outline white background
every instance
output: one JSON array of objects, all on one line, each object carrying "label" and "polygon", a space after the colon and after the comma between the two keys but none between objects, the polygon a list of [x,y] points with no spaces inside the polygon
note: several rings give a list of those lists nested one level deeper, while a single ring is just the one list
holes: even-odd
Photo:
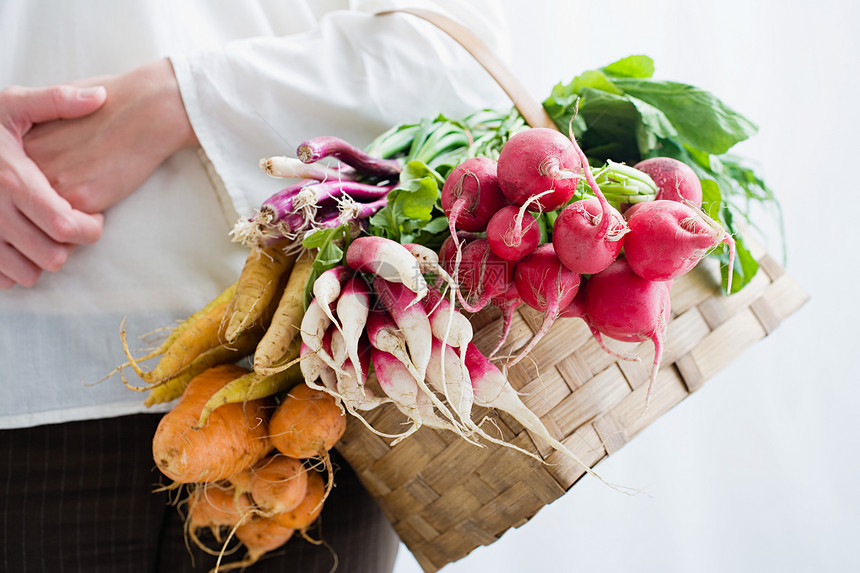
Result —
[{"label": "white background", "polygon": [[[770,0],[725,0],[705,3],[675,0],[586,2],[504,1],[514,27],[514,70],[538,99],[548,95],[552,85],[630,54],[647,54],[656,61],[656,77],[686,82],[710,90],[760,125],[760,134],[733,150],[753,159],[782,202],[788,234],[788,270],[812,296],[809,303],[703,387],[598,466],[607,480],[641,488],[649,494],[632,497],[617,493],[588,476],[521,528],[507,532],[500,540],[443,569],[444,573],[562,571],[659,572],[860,571],[860,436],[855,409],[860,402],[860,371],[857,360],[857,296],[860,231],[853,217],[860,188],[860,159],[859,2],[828,0],[801,5]],[[420,568],[404,547],[398,559],[395,573],[420,573]],[[775,235],[767,248],[781,257],[780,244]]]}]

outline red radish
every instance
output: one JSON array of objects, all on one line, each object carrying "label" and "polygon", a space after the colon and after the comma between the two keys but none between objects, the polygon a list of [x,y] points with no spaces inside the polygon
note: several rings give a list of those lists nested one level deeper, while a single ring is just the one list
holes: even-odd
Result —
[{"label": "red radish", "polygon": [[[630,231],[625,239],[625,256],[632,270],[643,278],[655,281],[664,281],[676,279],[691,270],[708,252],[721,243],[728,244],[730,254],[729,265],[731,270],[734,260],[734,240],[719,224],[700,211],[695,210],[686,204],[667,200],[657,200],[641,205],[629,219],[628,224]],[[731,292],[731,272],[729,272],[728,292]]]},{"label": "red radish", "polygon": [[363,236],[353,240],[347,250],[346,255],[346,262],[352,269],[377,275],[387,281],[401,283],[415,293],[417,299],[423,298],[427,292],[427,285],[414,256],[404,247],[395,241],[381,237],[371,236]]},{"label": "red radish", "polygon": [[454,250],[453,263],[450,272],[457,281],[462,257],[462,248],[458,234],[458,230],[474,232],[483,232],[490,219],[496,211],[508,203],[500,189],[497,176],[497,164],[495,160],[484,157],[474,157],[466,160],[456,167],[447,177],[441,192],[441,203],[448,220]]},{"label": "red radish", "polygon": [[486,228],[486,236],[493,253],[505,260],[516,261],[531,253],[540,243],[541,236],[537,219],[523,208],[511,205],[502,208],[493,215]]},{"label": "red radish", "polygon": [[438,255],[439,262],[445,270],[451,273],[453,272],[458,243],[463,248],[471,241],[479,237],[477,234],[463,231],[457,231],[457,243],[453,236],[448,236],[443,242],[439,250]]},{"label": "red radish", "polygon": [[539,247],[530,255],[518,263],[515,279],[516,288],[521,299],[531,307],[544,313],[544,320],[540,328],[534,335],[530,341],[508,365],[513,366],[523,359],[545,335],[558,317],[560,312],[572,302],[578,291],[581,278],[579,274],[564,266],[556,254],[552,243],[548,243]]},{"label": "red radish", "polygon": [[507,199],[518,206],[527,205],[530,211],[549,211],[559,209],[573,197],[582,172],[581,158],[571,140],[556,130],[545,128],[532,128],[514,134],[504,145],[498,158],[498,178],[501,189]]},{"label": "red radish", "polygon": [[440,263],[449,273],[453,272],[453,266],[456,254],[457,244],[453,236],[449,236],[444,241],[439,249],[438,256]]},{"label": "red radish", "polygon": [[523,302],[517,290],[516,285],[514,281],[504,293],[492,299],[492,304],[503,311],[503,329],[496,347],[490,352],[489,357],[491,358],[496,355],[506,341],[511,329],[514,313],[517,307]]},{"label": "red radish", "polygon": [[622,214],[625,220],[629,221],[630,217],[640,208],[649,202],[640,202],[642,203],[637,203],[630,205],[625,209],[624,209]]},{"label": "red radish", "polygon": [[489,220],[496,211],[508,203],[500,189],[497,176],[497,164],[495,160],[485,157],[474,157],[466,160],[456,167],[447,177],[441,192],[441,201],[443,209],[448,219],[452,236],[456,236],[456,229],[475,232],[484,231]]},{"label": "red radish", "polygon": [[618,359],[630,361],[637,361],[640,359],[635,355],[625,354],[621,354],[613,350],[607,346],[600,331],[591,324],[586,317],[585,297],[587,290],[587,281],[583,281],[580,286],[579,290],[571,303],[561,311],[560,317],[567,318],[581,318],[585,321],[591,332],[595,340],[606,353]]},{"label": "red radish", "polygon": [[611,215],[608,231],[601,237],[600,232],[604,222],[603,211],[599,200],[595,198],[586,198],[569,204],[559,213],[553,228],[553,243],[557,256],[566,267],[580,274],[595,274],[607,267],[619,254],[623,245],[627,227],[620,213],[611,206],[607,205],[607,212]]},{"label": "red radish", "polygon": [[469,312],[476,312],[482,309],[494,298],[504,293],[510,285],[513,279],[513,263],[502,259],[493,253],[487,239],[474,239],[463,250],[460,265],[460,272],[454,277],[459,283],[461,288],[456,292],[462,307]]},{"label": "red radish", "polygon": [[658,187],[657,200],[671,200],[684,203],[692,203],[693,207],[698,208],[702,205],[702,187],[699,179],[691,167],[679,160],[668,157],[654,157],[639,162],[634,167],[650,176]]},{"label": "red radish", "polygon": [[663,354],[663,343],[671,311],[670,290],[671,283],[646,280],[636,274],[624,258],[620,257],[602,272],[590,277],[585,286],[585,319],[588,324],[605,336],[624,342],[640,342],[651,339],[656,349],[646,396],[647,407]]}]

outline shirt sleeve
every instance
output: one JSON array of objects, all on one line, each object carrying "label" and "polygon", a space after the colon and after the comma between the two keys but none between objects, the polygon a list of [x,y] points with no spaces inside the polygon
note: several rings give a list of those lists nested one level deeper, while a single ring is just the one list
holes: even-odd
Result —
[{"label": "shirt sleeve", "polygon": [[[434,26],[414,16],[400,13],[376,17],[377,11],[398,7],[399,1],[353,1],[349,9],[324,13],[307,32],[277,37],[253,38],[231,42],[220,49],[171,58],[188,115],[204,153],[212,179],[227,197],[221,204],[232,205],[236,216],[247,216],[266,198],[285,184],[263,175],[258,166],[260,158],[275,155],[295,155],[296,146],[307,138],[322,135],[337,135],[361,147],[394,124],[443,113],[455,117],[480,109],[512,105],[502,90],[464,48]],[[418,2],[418,6],[448,14],[472,30],[504,59],[508,56],[507,31],[493,2],[441,2]]]}]

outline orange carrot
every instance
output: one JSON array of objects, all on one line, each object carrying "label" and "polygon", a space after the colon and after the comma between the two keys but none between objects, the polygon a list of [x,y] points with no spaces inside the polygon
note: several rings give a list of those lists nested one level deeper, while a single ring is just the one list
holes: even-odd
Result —
[{"label": "orange carrot", "polygon": [[248,552],[245,559],[233,563],[221,564],[220,558],[213,571],[220,572],[247,567],[258,561],[263,555],[285,544],[292,536],[295,530],[281,526],[277,521],[270,518],[257,516],[253,517],[241,523],[235,530],[235,535],[244,545]]},{"label": "orange carrot", "polygon": [[230,476],[227,480],[237,493],[249,493],[252,474],[252,468],[246,468]]},{"label": "orange carrot", "polygon": [[276,454],[262,460],[251,469],[250,494],[255,504],[264,515],[271,515],[292,510],[301,503],[307,492],[308,477],[307,472],[301,461],[284,455]]},{"label": "orange carrot", "polygon": [[264,457],[271,450],[271,444],[267,437],[268,432],[266,411],[269,406],[268,400],[250,401],[244,404],[228,404],[213,412],[206,427],[198,430],[192,429],[199,417],[203,407],[212,394],[232,380],[248,372],[248,370],[234,365],[221,365],[203,372],[191,381],[175,407],[162,418],[153,438],[153,456],[157,466],[168,478],[181,483],[210,482],[225,479],[252,465]]},{"label": "orange carrot", "polygon": [[309,388],[306,384],[302,383],[292,389],[277,408],[270,421],[270,439],[275,448],[285,455],[300,459],[322,456],[336,444],[346,430],[346,418],[334,398],[329,394]]},{"label": "orange carrot", "polygon": [[305,496],[298,506],[289,511],[276,515],[275,518],[282,526],[299,530],[305,530],[313,523],[322,511],[325,492],[325,484],[321,473],[314,471],[307,471],[307,490]]},{"label": "orange carrot", "polygon": [[209,528],[216,540],[221,541],[221,527],[227,527],[232,528],[254,513],[251,498],[246,494],[239,494],[231,487],[213,483],[204,485],[193,490],[188,499],[188,514],[185,524],[186,534],[196,546],[209,553],[214,553],[200,541],[197,531],[203,528]]},{"label": "orange carrot", "polygon": [[253,371],[232,381],[213,395],[204,407],[196,427],[201,427],[206,424],[209,416],[213,410],[227,403],[243,402],[272,396],[286,391],[303,381],[301,366],[298,361],[301,340],[297,337],[290,345],[285,356],[295,363],[272,374],[260,374]]}]

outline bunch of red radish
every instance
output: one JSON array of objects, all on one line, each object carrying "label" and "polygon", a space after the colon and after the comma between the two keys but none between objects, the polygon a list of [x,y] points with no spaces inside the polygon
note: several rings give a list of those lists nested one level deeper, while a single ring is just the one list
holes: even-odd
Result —
[{"label": "bunch of red radish", "polygon": [[[559,316],[583,318],[602,347],[615,355],[603,342],[602,336],[625,342],[654,341],[655,355],[648,390],[649,397],[659,367],[670,308],[669,291],[673,280],[691,270],[706,254],[724,242],[729,246],[731,267],[734,256],[734,241],[728,233],[701,210],[702,186],[692,169],[680,161],[663,157],[644,160],[634,167],[652,177],[659,191],[656,200],[635,204],[622,214],[606,200],[591,172],[587,159],[575,140],[551,129],[535,128],[516,133],[504,146],[497,161],[485,158],[468,159],[451,172],[442,190],[442,205],[449,220],[451,237],[440,249],[440,260],[459,286],[457,292],[462,308],[473,313],[491,304],[505,310],[505,328],[494,355],[507,338],[514,309],[524,303],[544,314],[543,326],[506,366],[511,367],[527,356]],[[559,210],[552,231],[552,242],[543,243],[535,214]],[[595,195],[573,200],[582,177]]]}]

